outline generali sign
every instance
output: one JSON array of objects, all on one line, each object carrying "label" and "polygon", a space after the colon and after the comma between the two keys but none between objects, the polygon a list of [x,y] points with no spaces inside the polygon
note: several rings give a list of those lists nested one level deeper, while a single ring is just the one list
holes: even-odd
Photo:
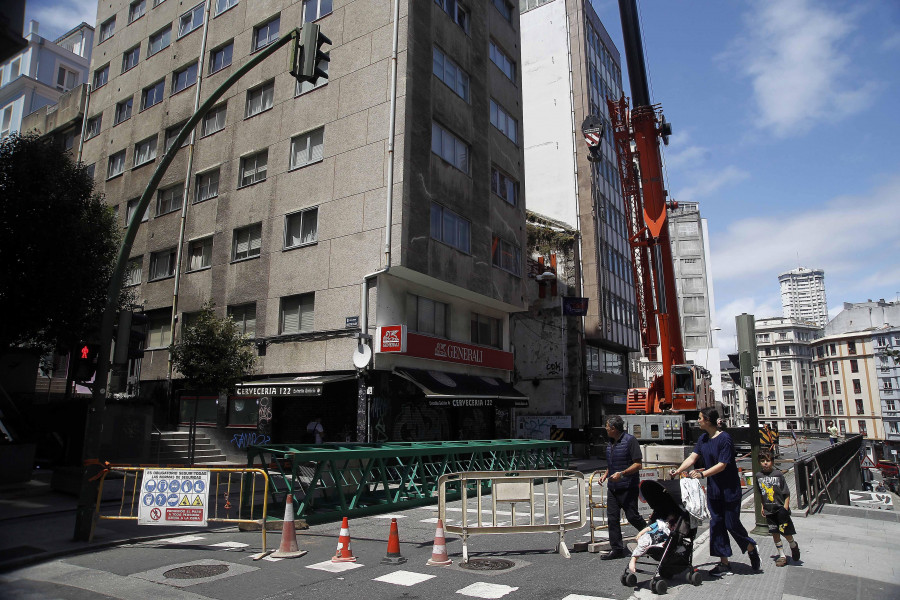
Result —
[{"label": "generali sign", "polygon": [[513,354],[499,350],[432,337],[407,331],[404,325],[377,327],[376,342],[376,352],[395,353],[427,359],[507,370],[513,370]]}]

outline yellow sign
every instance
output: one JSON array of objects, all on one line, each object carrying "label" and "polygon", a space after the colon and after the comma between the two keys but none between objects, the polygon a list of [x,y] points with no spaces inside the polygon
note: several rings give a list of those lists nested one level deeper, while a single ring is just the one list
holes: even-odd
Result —
[{"label": "yellow sign", "polygon": [[190,503],[186,494],[185,497],[184,495],[179,503],[179,506],[190,506]]},{"label": "yellow sign", "polygon": [[203,506],[202,500],[200,495],[197,495],[192,505],[195,506]]}]

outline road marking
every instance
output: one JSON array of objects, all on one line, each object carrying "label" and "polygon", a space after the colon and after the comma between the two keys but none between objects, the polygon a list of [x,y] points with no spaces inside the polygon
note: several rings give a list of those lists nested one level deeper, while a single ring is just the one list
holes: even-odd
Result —
[{"label": "road marking", "polygon": [[431,575],[407,571],[399,570],[374,579],[373,580],[392,584],[405,586],[409,587],[436,577],[435,575]]},{"label": "road marking", "polygon": [[311,565],[307,565],[306,568],[320,570],[334,573],[338,573],[365,566],[359,563],[333,563],[329,560],[323,562]]},{"label": "road marking", "polygon": [[576,594],[570,594],[561,600],[614,600],[606,597],[599,597],[591,596]]},{"label": "road marking", "polygon": [[394,518],[399,519],[406,518],[406,515],[398,514],[388,514],[384,515],[375,515],[370,518],[381,519],[390,519]]},{"label": "road marking", "polygon": [[208,545],[211,547],[232,548],[242,548],[249,547],[249,544],[238,542],[228,541]]},{"label": "road marking", "polygon": [[157,544],[179,544],[192,542],[205,539],[203,536],[187,535],[157,540],[152,543]]},{"label": "road marking", "polygon": [[495,600],[501,598],[510,593],[519,589],[518,587],[512,587],[504,585],[481,582],[476,582],[466,587],[456,591],[456,593],[472,597]]},{"label": "road marking", "polygon": [[418,522],[424,523],[435,524],[437,523],[439,519],[437,517],[433,517],[433,518],[422,519]]}]

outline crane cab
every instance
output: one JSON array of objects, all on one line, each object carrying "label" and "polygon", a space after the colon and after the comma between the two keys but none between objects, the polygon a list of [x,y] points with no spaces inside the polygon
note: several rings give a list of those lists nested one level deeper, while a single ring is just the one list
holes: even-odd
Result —
[{"label": "crane cab", "polygon": [[655,414],[672,411],[696,411],[704,407],[714,405],[714,394],[711,382],[711,375],[709,371],[700,365],[688,364],[672,365],[673,392],[669,401],[663,389],[663,376],[657,376],[648,388],[632,388],[628,390],[626,401],[626,414]]}]

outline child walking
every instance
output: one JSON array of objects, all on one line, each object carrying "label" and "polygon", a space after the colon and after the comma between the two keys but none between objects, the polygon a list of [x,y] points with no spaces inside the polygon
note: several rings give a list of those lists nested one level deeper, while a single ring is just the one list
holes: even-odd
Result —
[{"label": "child walking", "polygon": [[781,539],[782,535],[786,538],[790,546],[792,559],[797,562],[800,558],[800,551],[799,546],[793,537],[796,532],[790,514],[790,494],[788,486],[783,474],[780,470],[774,468],[774,461],[770,452],[760,452],[759,457],[761,471],[754,476],[762,496],[762,507],[761,511],[767,522],[769,531],[772,536],[779,556],[776,561],[776,567],[782,567],[788,564]]}]

